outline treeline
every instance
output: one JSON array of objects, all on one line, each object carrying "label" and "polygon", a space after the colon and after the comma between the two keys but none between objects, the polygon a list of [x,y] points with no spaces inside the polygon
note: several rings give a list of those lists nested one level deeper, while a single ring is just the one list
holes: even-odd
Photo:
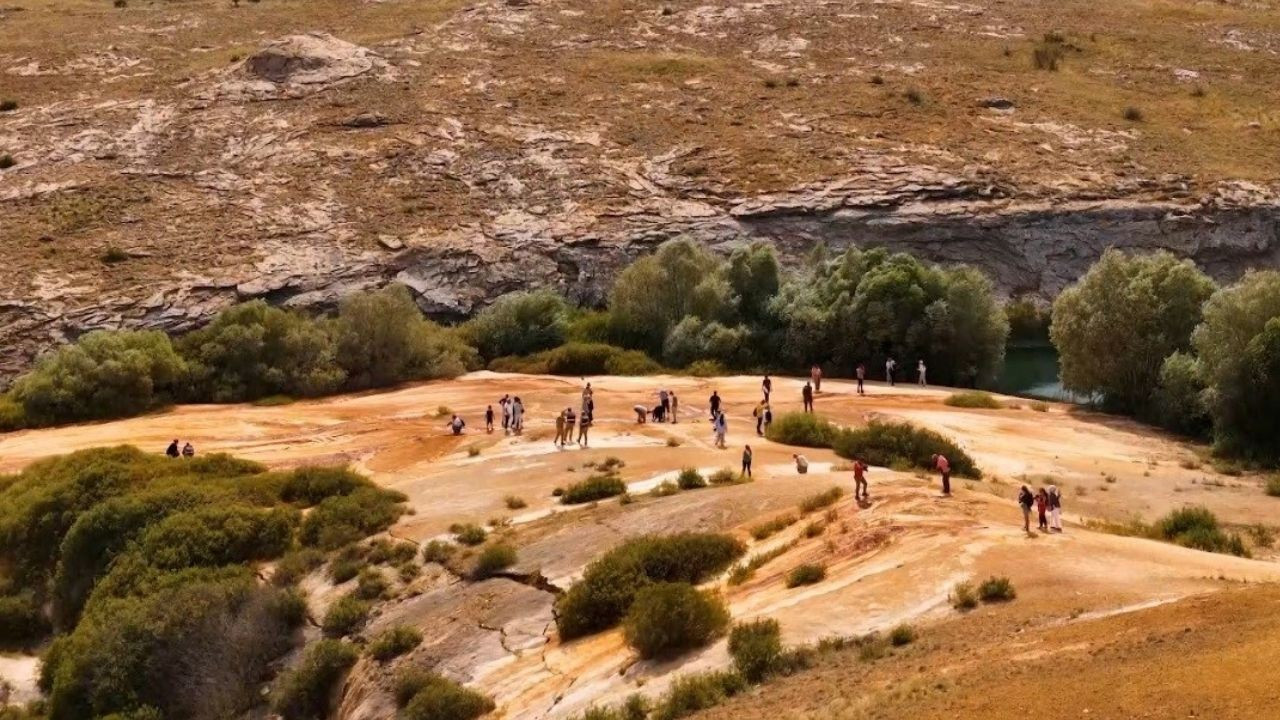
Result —
[{"label": "treeline", "polygon": [[446,329],[424,318],[406,289],[397,287],[346,297],[335,316],[314,318],[256,301],[229,308],[204,328],[174,339],[155,331],[96,331],[43,356],[0,400],[0,430],[131,416],[177,402],[244,402],[275,396],[308,397],[393,385],[402,381],[450,377],[485,365],[497,370],[570,374],[649,374],[673,367],[704,376],[732,371],[805,371],[816,362],[835,375],[850,375],[863,362],[874,375],[890,355],[908,372],[923,358],[935,383],[969,386],[990,383],[1002,362],[1009,323],[988,279],[975,269],[928,267],[910,255],[852,249],[830,260],[820,251],[792,272],[783,272],[773,247],[763,243],[740,247],[723,260],[696,243],[680,240],[666,243],[620,272],[603,311],[575,308],[552,290],[506,294],[467,323]]},{"label": "treeline", "polygon": [[1110,249],[1078,283],[1062,293],[1053,304],[1051,338],[1060,355],[1062,383],[1066,389],[1097,398],[1104,409],[1133,416],[1186,435],[1212,440],[1218,453],[1272,466],[1280,461],[1280,271],[1251,272],[1235,284],[1220,288],[1190,262],[1165,253],[1131,256]]}]

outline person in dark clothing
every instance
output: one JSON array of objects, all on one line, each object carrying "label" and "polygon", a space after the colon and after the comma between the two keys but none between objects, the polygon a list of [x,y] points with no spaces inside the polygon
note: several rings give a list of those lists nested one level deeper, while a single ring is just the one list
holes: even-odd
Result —
[{"label": "person in dark clothing", "polygon": [[864,384],[866,373],[866,369],[865,364],[860,364],[856,367],[857,389],[857,393],[860,395],[865,395]]},{"label": "person in dark clothing", "polygon": [[715,419],[719,413],[721,405],[721,399],[717,391],[713,391],[713,392],[709,399],[710,411],[711,418]]},{"label": "person in dark clothing", "polygon": [[766,403],[768,402],[772,391],[772,381],[766,374],[762,382],[763,398]]},{"label": "person in dark clothing", "polygon": [[809,382],[806,382],[802,390],[802,394],[803,408],[805,412],[813,412],[813,405],[814,397],[813,388]]},{"label": "person in dark clothing", "polygon": [[1048,527],[1047,512],[1048,499],[1046,489],[1040,488],[1035,495],[1035,503],[1038,515],[1038,529],[1042,531],[1047,531]]},{"label": "person in dark clothing", "polygon": [[1024,532],[1030,533],[1030,529],[1029,525],[1031,509],[1034,502],[1035,502],[1033,494],[1027,486],[1023,485],[1020,490],[1018,496],[1018,503],[1022,511],[1024,518]]},{"label": "person in dark clothing", "polygon": [[174,439],[167,449],[165,453],[168,457],[176,458],[180,456],[179,443],[179,439]]},{"label": "person in dark clothing", "polygon": [[752,463],[753,453],[751,448],[749,445],[745,445],[742,457],[742,474],[748,478],[752,476]]},{"label": "person in dark clothing", "polygon": [[653,407],[651,414],[653,421],[659,423],[664,422],[665,414],[664,405],[660,404]]},{"label": "person in dark clothing", "polygon": [[485,414],[486,432],[492,433],[494,429],[494,424],[495,414],[492,405],[488,405]]},{"label": "person in dark clothing", "polygon": [[853,468],[855,483],[855,499],[862,500],[869,498],[869,489],[865,474],[869,468],[861,458],[855,458]]},{"label": "person in dark clothing", "polygon": [[194,457],[195,453],[194,448],[190,442],[184,444],[182,451],[182,457],[187,458]]}]

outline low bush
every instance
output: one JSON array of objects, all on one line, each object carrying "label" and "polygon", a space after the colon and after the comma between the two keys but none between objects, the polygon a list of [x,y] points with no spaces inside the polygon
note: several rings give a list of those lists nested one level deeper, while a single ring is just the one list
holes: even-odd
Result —
[{"label": "low bush", "polygon": [[331,637],[342,637],[359,630],[367,620],[370,609],[369,604],[352,596],[348,595],[341,598],[333,603],[323,617],[321,627],[325,634]]},{"label": "low bush", "polygon": [[396,626],[383,631],[369,644],[367,651],[369,655],[380,662],[386,662],[410,651],[417,647],[422,641],[422,634],[416,629],[406,626]]},{"label": "low bush", "polygon": [[500,297],[461,327],[462,336],[486,358],[523,355],[556,347],[565,341],[569,322],[569,308],[563,297],[549,289],[530,292],[513,292]]},{"label": "low bush", "polygon": [[367,564],[364,559],[357,557],[349,557],[339,556],[330,561],[328,571],[331,580],[336,584],[341,584],[349,581],[357,577]]},{"label": "low bush", "polygon": [[[400,717],[404,720],[473,720],[490,712],[495,708],[493,701],[487,697],[442,676],[433,674],[418,675],[414,681],[415,691],[406,702]],[[405,688],[398,688],[398,695]]]},{"label": "low bush", "polygon": [[797,544],[797,539],[774,548],[766,552],[755,554],[744,563],[735,566],[728,577],[728,584],[731,586],[743,584],[753,576],[756,570],[790,550]]},{"label": "low bush", "polygon": [[17,595],[0,596],[0,648],[13,648],[25,645],[46,635],[50,629],[50,625],[33,593],[28,591]]},{"label": "low bush", "polygon": [[474,546],[482,544],[487,537],[487,532],[481,527],[472,523],[458,524],[451,525],[449,529],[454,535],[456,540],[463,545]]},{"label": "low bush", "polygon": [[497,543],[486,547],[479,555],[471,575],[473,579],[478,580],[488,578],[503,570],[514,565],[517,560],[517,550],[512,546],[505,543]]},{"label": "low bush", "polygon": [[400,493],[370,486],[359,488],[347,495],[326,498],[310,511],[303,520],[298,538],[305,545],[327,550],[332,550],[385,530],[391,526],[406,510],[403,504],[407,497]]},{"label": "low bush", "polygon": [[738,484],[746,482],[749,482],[749,478],[728,468],[720,468],[714,472],[708,477],[708,481],[711,485],[718,486]]},{"label": "low bush", "polygon": [[509,495],[504,498],[504,503],[507,508],[511,510],[517,510],[527,508],[527,502],[520,497],[513,495]]},{"label": "low bush", "polygon": [[1210,552],[1223,553],[1245,557],[1249,555],[1241,537],[1235,533],[1228,534],[1221,529],[1215,515],[1205,507],[1186,507],[1172,511],[1154,524],[1153,530],[1157,537],[1183,546]]},{"label": "low bush", "polygon": [[808,539],[812,539],[820,536],[826,531],[826,524],[821,521],[813,521],[804,528],[803,536]]},{"label": "low bush", "polygon": [[448,561],[453,555],[457,548],[453,545],[447,542],[438,540],[432,540],[425,545],[422,552],[424,562],[442,564]]},{"label": "low bush", "polygon": [[357,652],[352,646],[337,640],[321,639],[307,648],[298,667],[286,674],[278,683],[272,699],[273,710],[286,720],[309,720],[329,716],[332,710],[331,703],[334,688],[358,658]]},{"label": "low bush", "polygon": [[370,487],[370,481],[347,468],[337,467],[313,467],[309,466],[295,469],[289,473],[280,493],[284,501],[294,503],[302,507],[312,507],[331,497],[349,495],[361,488]]},{"label": "low bush", "polygon": [[308,574],[322,566],[324,562],[324,554],[314,549],[307,548],[291,552],[283,556],[277,563],[271,578],[272,583],[278,586],[286,586],[295,584]]},{"label": "low bush", "polygon": [[978,598],[971,583],[967,582],[960,582],[955,585],[949,597],[949,599],[953,607],[963,611],[975,608],[978,604]]},{"label": "low bush", "polygon": [[1124,119],[1133,122],[1140,122],[1144,120],[1145,116],[1142,110],[1135,106],[1127,106],[1122,113]]},{"label": "low bush", "polygon": [[918,635],[915,630],[910,624],[900,624],[892,629],[889,634],[889,641],[893,646],[898,647],[904,646],[914,641]]},{"label": "low bush", "polygon": [[578,504],[596,501],[619,495],[626,491],[626,484],[618,475],[612,472],[606,472],[591,475],[587,479],[570,485],[561,497],[561,503],[566,504]]},{"label": "low bush", "polygon": [[695,533],[681,533],[665,537],[647,536],[633,539],[608,552],[587,566],[582,579],[557,600],[556,622],[561,638],[567,640],[611,627],[623,619],[640,589],[654,583],[667,582],[699,583],[721,572],[745,552],[745,545],[728,535]]},{"label": "low bush", "polygon": [[1036,412],[1048,412],[1049,408],[1048,402],[1040,401],[1031,401],[1028,406],[1030,409]]},{"label": "low bush", "polygon": [[354,592],[355,596],[364,600],[374,600],[384,598],[389,588],[389,584],[382,572],[376,568],[366,567],[358,573],[357,586]]},{"label": "low bush", "polygon": [[522,357],[510,356],[497,358],[489,363],[489,369],[500,372],[512,372],[577,376],[610,374],[623,375],[645,375],[663,372],[662,366],[641,352],[602,343],[580,342],[570,342],[553,349]]},{"label": "low bush", "polygon": [[365,558],[370,564],[383,565],[398,565],[413,559],[417,554],[417,547],[411,542],[399,542],[393,543],[383,539],[378,539],[369,544]]},{"label": "low bush", "polygon": [[793,514],[786,514],[769,520],[751,527],[749,530],[750,535],[757,541],[763,540],[792,525],[798,522],[798,517]]},{"label": "low bush", "polygon": [[0,153],[0,170],[6,170],[12,168],[17,164],[15,159],[10,153],[4,152],[6,153]]},{"label": "low bush", "polygon": [[707,487],[707,481],[697,469],[693,468],[685,468],[679,472],[677,479],[677,485],[682,490],[689,490],[703,488]]},{"label": "low bush", "polygon": [[786,588],[793,588],[817,583],[826,578],[826,570],[824,566],[818,564],[806,563],[796,567],[789,572],[786,578]]},{"label": "low bush", "polygon": [[801,501],[799,505],[799,509],[802,514],[806,514],[833,505],[844,495],[844,489],[838,486],[834,486],[823,492],[808,496]]},{"label": "low bush", "polygon": [[987,603],[1009,601],[1016,598],[1016,591],[1008,577],[997,577],[993,576],[985,580],[979,585],[977,593],[980,600]]},{"label": "low bush", "polygon": [[779,622],[774,619],[761,619],[753,621],[734,624],[730,633],[728,643],[728,650],[733,659],[738,673],[749,682],[758,683],[777,670],[783,656]]},{"label": "low bush", "polygon": [[769,440],[783,444],[807,447],[830,447],[839,431],[839,429],[824,418],[814,413],[800,412],[789,412],[776,417],[766,430],[766,436]]},{"label": "low bush", "polygon": [[678,676],[673,682],[670,688],[656,703],[650,720],[677,720],[700,711],[714,707],[747,689],[747,684],[744,678],[733,672],[709,672]]},{"label": "low bush", "polygon": [[714,360],[704,360],[695,361],[691,363],[685,368],[685,372],[690,375],[696,377],[721,377],[729,374],[728,370],[721,362]]},{"label": "low bush", "polygon": [[955,407],[978,409],[1002,409],[1003,405],[992,394],[982,391],[975,391],[971,390],[954,393],[950,395],[944,400],[944,404]]},{"label": "low bush", "polygon": [[1264,491],[1266,495],[1273,497],[1280,497],[1280,475],[1275,475],[1268,477],[1264,484]]},{"label": "low bush", "polygon": [[17,101],[11,98],[0,100],[0,112],[11,112],[17,110],[19,106]]},{"label": "low bush", "polygon": [[676,484],[668,480],[663,482],[656,486],[650,491],[650,495],[654,497],[667,497],[679,493],[680,489]]},{"label": "low bush", "polygon": [[637,592],[624,620],[624,636],[627,642],[642,658],[671,657],[689,649],[703,646],[724,633],[729,623],[729,612],[722,598],[714,594],[698,590],[688,583],[673,582],[648,585]]},{"label": "low bush", "polygon": [[955,476],[977,479],[981,478],[981,473],[970,456],[951,440],[931,430],[919,428],[909,423],[873,420],[866,427],[842,432],[837,437],[832,447],[839,456],[848,459],[861,458],[870,465],[887,466],[904,465],[929,470],[933,469],[933,455],[941,454],[948,458],[952,472]]}]

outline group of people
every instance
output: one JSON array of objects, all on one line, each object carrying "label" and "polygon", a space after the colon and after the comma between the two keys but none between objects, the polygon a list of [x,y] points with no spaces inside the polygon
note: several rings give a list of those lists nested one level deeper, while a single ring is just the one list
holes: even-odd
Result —
[{"label": "group of people", "polygon": [[[897,367],[897,362],[893,357],[888,357],[885,362],[885,372],[886,382],[891,386],[895,386],[895,374]],[[917,365],[917,382],[922,387],[927,385],[926,375],[927,371],[926,363],[923,359],[919,359]],[[863,381],[865,378],[865,365],[859,364],[856,371],[858,385],[857,390],[858,394],[865,394],[863,387]]]},{"label": "group of people", "polygon": [[175,458],[181,457],[190,458],[195,455],[195,451],[193,445],[188,441],[179,449],[179,439],[174,439],[167,448],[165,453],[168,457]]},{"label": "group of people", "polygon": [[[557,447],[562,448],[575,441],[580,447],[587,447],[589,442],[589,430],[592,424],[592,413],[584,403],[584,408],[580,416],[575,413],[572,407],[567,407],[557,415],[555,422],[556,431],[553,442]],[[575,423],[578,430],[576,441],[574,437]]]},{"label": "group of people", "polygon": [[[505,393],[498,402],[501,414],[502,427],[505,434],[523,434],[525,409],[522,400],[517,396],[513,397]],[[488,405],[485,412],[486,432],[493,433],[495,426],[495,412],[492,405]],[[454,434],[461,434],[461,428],[455,428]]]},{"label": "group of people", "polygon": [[669,422],[675,424],[678,420],[679,401],[675,391],[661,388],[658,392],[658,403],[651,410],[641,403],[632,407],[637,416],[637,422],[643,424],[647,419],[651,418],[653,422]]},{"label": "group of people", "polygon": [[1053,485],[1042,487],[1034,493],[1024,484],[1019,491],[1018,502],[1024,517],[1024,531],[1030,534],[1030,519],[1032,507],[1036,508],[1038,519],[1038,530],[1046,532],[1062,532],[1061,516],[1062,512],[1062,502],[1060,489]]}]

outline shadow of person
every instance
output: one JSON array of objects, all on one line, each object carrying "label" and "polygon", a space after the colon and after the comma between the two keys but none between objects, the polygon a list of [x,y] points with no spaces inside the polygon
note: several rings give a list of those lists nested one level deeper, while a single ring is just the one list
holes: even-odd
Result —
[{"label": "shadow of person", "polygon": [[871,507],[872,503],[868,496],[857,500],[858,507],[865,510]]}]

